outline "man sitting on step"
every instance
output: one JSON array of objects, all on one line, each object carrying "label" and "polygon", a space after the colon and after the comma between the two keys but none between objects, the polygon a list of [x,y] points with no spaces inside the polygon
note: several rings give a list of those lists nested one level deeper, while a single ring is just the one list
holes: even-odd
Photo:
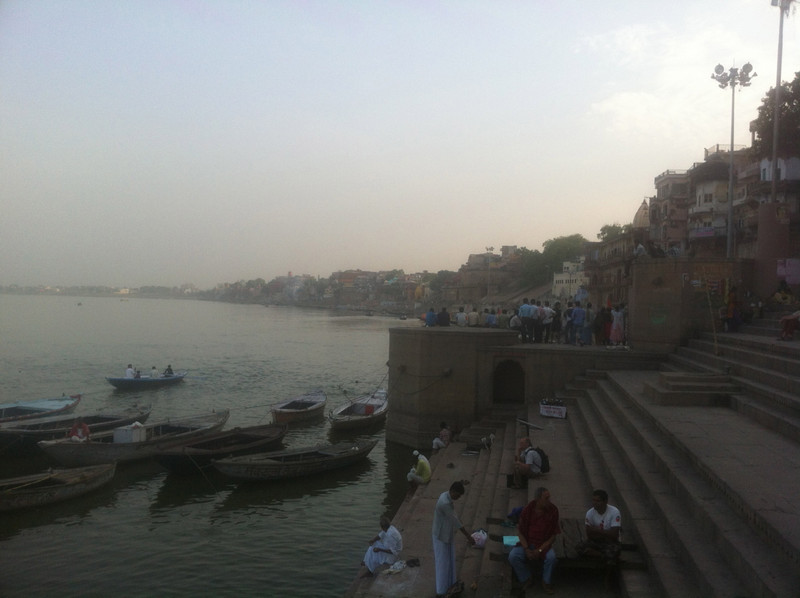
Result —
[{"label": "man sitting on step", "polygon": [[522,488],[526,486],[526,480],[538,477],[541,473],[541,458],[538,452],[532,446],[531,439],[526,437],[519,440],[518,454],[515,458],[514,471],[514,488]]},{"label": "man sitting on step", "polygon": [[619,510],[614,506],[608,504],[608,493],[601,489],[595,489],[592,495],[593,507],[588,510],[586,514],[585,525],[587,540],[578,544],[576,548],[578,554],[604,559],[607,565],[616,565],[620,554],[621,515]]}]

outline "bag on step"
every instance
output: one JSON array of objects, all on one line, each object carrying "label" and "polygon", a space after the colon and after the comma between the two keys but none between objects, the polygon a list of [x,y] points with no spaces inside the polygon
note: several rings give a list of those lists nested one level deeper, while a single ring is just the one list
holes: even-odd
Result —
[{"label": "bag on step", "polygon": [[534,449],[538,454],[541,461],[541,465],[540,467],[541,473],[548,473],[550,470],[550,465],[549,458],[545,451],[539,447],[537,447]]},{"label": "bag on step", "polygon": [[482,528],[480,528],[472,533],[471,536],[475,542],[474,546],[477,548],[484,548],[485,545],[488,538],[488,532]]}]

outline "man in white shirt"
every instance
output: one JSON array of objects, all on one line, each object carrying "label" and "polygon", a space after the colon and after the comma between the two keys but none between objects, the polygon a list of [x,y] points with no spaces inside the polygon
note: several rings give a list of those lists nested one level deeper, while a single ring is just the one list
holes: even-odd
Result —
[{"label": "man in white shirt", "polygon": [[402,537],[397,528],[392,525],[388,517],[383,516],[380,520],[381,531],[369,542],[370,546],[367,550],[362,564],[366,566],[367,572],[361,577],[368,577],[373,575],[376,568],[382,564],[391,564],[395,563],[403,547]]},{"label": "man in white shirt", "polygon": [[543,328],[543,343],[551,343],[551,330],[555,313],[555,312],[550,306],[549,301],[545,301],[544,306],[540,308],[540,315]]},{"label": "man in white shirt", "polygon": [[125,372],[125,377],[128,378],[134,378],[135,376],[135,371],[131,364],[128,364],[128,365]]},{"label": "man in white shirt", "polygon": [[616,565],[620,552],[621,517],[618,508],[608,504],[608,493],[601,489],[595,489],[592,498],[593,507],[586,512],[585,525],[587,540],[578,544],[576,548],[579,554],[596,558],[603,558],[608,566]]}]

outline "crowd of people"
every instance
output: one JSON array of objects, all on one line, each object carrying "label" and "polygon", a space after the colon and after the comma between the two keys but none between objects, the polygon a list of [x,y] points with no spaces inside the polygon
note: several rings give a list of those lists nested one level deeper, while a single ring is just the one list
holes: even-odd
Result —
[{"label": "crowd of people", "polygon": [[626,345],[626,318],[627,310],[624,302],[613,306],[609,301],[606,306],[597,308],[590,302],[583,303],[579,300],[567,301],[565,308],[560,301],[555,301],[551,307],[550,301],[530,300],[526,296],[521,304],[513,308],[484,308],[482,312],[474,305],[469,313],[462,305],[452,318],[446,307],[442,307],[438,313],[433,306],[421,317],[426,327],[451,326],[472,328],[481,327],[516,330],[522,343],[568,344],[582,346],[588,345],[617,346]]}]

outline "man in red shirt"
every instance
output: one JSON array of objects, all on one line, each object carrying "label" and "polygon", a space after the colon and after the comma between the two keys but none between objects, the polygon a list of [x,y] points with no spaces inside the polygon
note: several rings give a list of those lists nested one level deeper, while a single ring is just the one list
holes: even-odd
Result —
[{"label": "man in red shirt", "polygon": [[522,511],[518,524],[519,544],[513,548],[509,556],[509,561],[518,579],[522,584],[522,595],[532,583],[532,577],[529,565],[530,561],[543,560],[543,572],[542,581],[545,592],[549,594],[553,594],[552,583],[552,573],[557,561],[556,554],[552,547],[557,536],[560,532],[558,508],[550,502],[550,491],[541,486],[535,491],[534,498]]}]

